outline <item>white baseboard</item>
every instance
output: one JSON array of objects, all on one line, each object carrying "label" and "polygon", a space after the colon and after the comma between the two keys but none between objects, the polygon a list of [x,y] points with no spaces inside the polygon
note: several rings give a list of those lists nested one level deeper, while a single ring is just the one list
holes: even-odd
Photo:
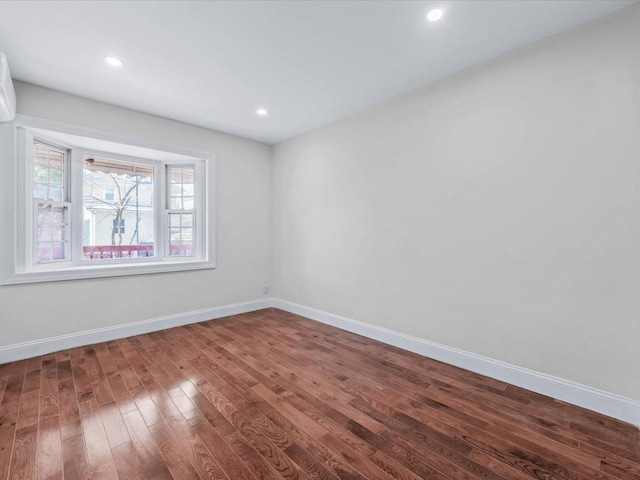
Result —
[{"label": "white baseboard", "polygon": [[409,351],[533,391],[575,405],[627,422],[640,427],[640,401],[573,382],[493,359],[394,331],[277,298],[271,298],[273,307],[346,330]]},{"label": "white baseboard", "polygon": [[400,348],[493,378],[631,423],[640,427],[640,401],[573,382],[493,359],[345,317],[277,298],[268,298],[209,308],[113,326],[0,347],[0,364],[6,363],[71,348],[147,333],[164,329],[273,307],[374,339]]},{"label": "white baseboard", "polygon": [[71,348],[147,333],[164,329],[259,310],[270,307],[272,301],[268,298],[215,307],[159,317],[151,319],[91,330],[0,347],[0,364],[29,358]]}]

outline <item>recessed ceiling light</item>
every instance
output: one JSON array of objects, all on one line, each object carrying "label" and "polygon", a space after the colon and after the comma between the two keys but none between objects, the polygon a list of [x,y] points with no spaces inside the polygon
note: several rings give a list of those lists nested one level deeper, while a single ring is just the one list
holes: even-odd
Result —
[{"label": "recessed ceiling light", "polygon": [[120,59],[115,57],[109,56],[104,56],[104,61],[111,66],[120,67],[124,65],[124,62]]},{"label": "recessed ceiling light", "polygon": [[444,13],[444,12],[441,8],[437,8],[429,11],[426,16],[427,20],[431,22],[435,22],[439,20],[443,17]]},{"label": "recessed ceiling light", "polygon": [[262,108],[261,108],[256,111],[257,115],[262,116],[267,116],[268,113],[266,109]]}]

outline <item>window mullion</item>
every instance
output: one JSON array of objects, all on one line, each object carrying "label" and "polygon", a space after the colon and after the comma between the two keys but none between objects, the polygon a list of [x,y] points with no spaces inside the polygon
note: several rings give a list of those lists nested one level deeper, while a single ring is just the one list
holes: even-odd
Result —
[{"label": "window mullion", "polygon": [[71,204],[71,219],[72,217],[71,234],[72,261],[75,265],[79,265],[83,258],[82,247],[83,215],[83,198],[82,173],[81,152],[74,148],[70,152],[70,176],[69,174],[70,183],[69,192]]},{"label": "window mullion", "polygon": [[207,236],[207,223],[204,214],[207,208],[205,205],[207,201],[206,190],[206,170],[202,162],[194,167],[194,194],[195,198],[194,209],[194,235],[196,248],[194,253],[200,258],[204,258],[207,254],[206,242]]},{"label": "window mullion", "polygon": [[31,147],[34,143],[33,136],[27,131],[20,129],[17,136],[17,146],[18,158],[24,158],[23,162],[17,162],[18,178],[22,180],[18,182],[17,197],[19,201],[17,212],[18,215],[17,222],[18,231],[22,241],[17,241],[16,244],[18,262],[16,266],[18,271],[22,271],[26,270],[33,264],[34,238],[33,226],[34,212],[33,188],[32,181],[33,175],[34,153]]},{"label": "window mullion", "polygon": [[158,260],[165,260],[168,256],[168,214],[167,212],[168,202],[167,198],[168,182],[166,170],[166,164],[163,163],[157,170],[156,177],[158,188],[156,188],[155,197],[156,205],[159,207],[155,209],[155,233]]}]

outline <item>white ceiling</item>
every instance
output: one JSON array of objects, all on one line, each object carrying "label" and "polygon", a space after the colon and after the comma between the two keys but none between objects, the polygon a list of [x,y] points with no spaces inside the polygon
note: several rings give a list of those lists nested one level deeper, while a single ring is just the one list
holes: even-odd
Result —
[{"label": "white ceiling", "polygon": [[[7,54],[13,77],[27,82],[273,144],[546,37],[594,19],[635,2],[611,0],[413,1],[305,1],[233,1],[221,2],[159,1],[88,1],[0,2],[0,50]],[[427,10],[440,5],[447,11],[441,22],[426,24],[424,17]],[[126,66],[117,69],[104,64],[103,55],[122,57]],[[255,115],[258,107],[269,109],[266,119]]]}]

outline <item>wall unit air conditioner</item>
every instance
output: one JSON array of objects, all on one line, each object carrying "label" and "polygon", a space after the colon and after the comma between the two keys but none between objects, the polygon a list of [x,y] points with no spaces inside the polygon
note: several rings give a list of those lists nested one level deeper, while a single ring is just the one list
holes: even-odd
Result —
[{"label": "wall unit air conditioner", "polygon": [[4,53],[0,52],[0,122],[6,122],[14,119],[16,111],[16,99],[15,92],[10,74],[7,58]]}]

